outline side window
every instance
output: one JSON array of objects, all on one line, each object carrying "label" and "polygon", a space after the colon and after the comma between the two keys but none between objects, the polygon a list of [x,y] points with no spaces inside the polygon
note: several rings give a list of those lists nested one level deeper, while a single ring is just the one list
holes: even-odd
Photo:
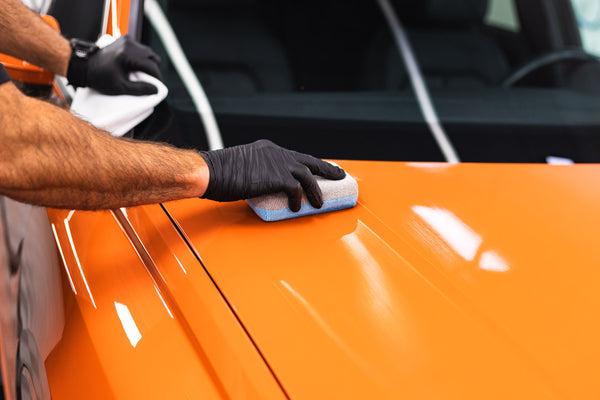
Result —
[{"label": "side window", "polygon": [[600,56],[600,0],[571,0],[573,5],[583,44],[585,50],[593,55]]},{"label": "side window", "polygon": [[485,19],[486,25],[493,26],[516,33],[520,31],[520,26],[515,5],[514,0],[491,0],[489,4]]}]

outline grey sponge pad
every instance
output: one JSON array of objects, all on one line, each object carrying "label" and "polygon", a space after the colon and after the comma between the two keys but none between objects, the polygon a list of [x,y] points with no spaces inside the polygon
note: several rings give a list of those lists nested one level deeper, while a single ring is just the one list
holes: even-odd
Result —
[{"label": "grey sponge pad", "polygon": [[323,206],[319,210],[311,206],[305,194],[303,194],[301,210],[297,212],[292,212],[288,207],[288,199],[285,193],[280,193],[249,199],[247,201],[249,205],[256,213],[261,218],[265,221],[275,221],[338,210],[354,207],[356,204],[358,196],[358,185],[355,179],[347,173],[345,178],[339,181],[329,180],[317,176],[316,180],[323,194]]}]

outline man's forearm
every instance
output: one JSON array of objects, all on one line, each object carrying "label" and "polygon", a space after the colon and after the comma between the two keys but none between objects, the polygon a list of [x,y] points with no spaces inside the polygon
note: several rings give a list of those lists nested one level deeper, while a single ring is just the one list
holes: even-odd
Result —
[{"label": "man's forearm", "polygon": [[0,52],[25,60],[42,67],[62,76],[66,75],[71,52],[70,43],[55,31],[38,16],[17,0],[0,0]]},{"label": "man's forearm", "polygon": [[195,151],[178,149],[165,145],[114,138],[84,122],[53,106],[21,95],[11,82],[0,86],[0,100],[4,105],[0,120],[0,193],[28,203],[59,208],[103,209],[152,203],[202,195],[208,183],[208,170],[201,156]]}]

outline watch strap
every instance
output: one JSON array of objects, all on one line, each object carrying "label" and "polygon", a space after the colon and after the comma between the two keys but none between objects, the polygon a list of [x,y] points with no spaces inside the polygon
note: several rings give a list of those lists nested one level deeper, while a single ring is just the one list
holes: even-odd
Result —
[{"label": "watch strap", "polygon": [[71,39],[70,43],[72,51],[67,72],[67,78],[70,84],[76,87],[88,87],[88,61],[91,55],[92,55],[98,51],[98,46],[92,42],[90,42],[78,39]]}]

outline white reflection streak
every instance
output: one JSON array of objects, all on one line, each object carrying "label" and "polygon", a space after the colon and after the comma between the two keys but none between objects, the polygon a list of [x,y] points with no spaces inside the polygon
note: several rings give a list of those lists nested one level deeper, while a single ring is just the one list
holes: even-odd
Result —
[{"label": "white reflection streak", "polygon": [[377,308],[376,312],[384,312],[389,313],[390,297],[389,293],[384,283],[384,278],[381,267],[366,247],[357,234],[363,229],[368,229],[360,220],[358,228],[354,233],[343,236],[342,241],[357,261],[367,281],[370,290],[370,298],[373,299],[373,306]]},{"label": "white reflection streak", "polygon": [[[364,368],[368,367],[365,363],[353,349],[345,343],[319,314],[301,295],[284,280],[280,280],[281,285],[297,300],[301,303],[314,320],[325,332],[356,364]],[[368,372],[374,377],[376,378],[378,373],[370,368],[368,368]]]},{"label": "white reflection streak", "polygon": [[451,164],[445,163],[433,163],[429,162],[425,163],[415,162],[406,163],[406,166],[433,173],[442,172],[451,167]]},{"label": "white reflection streak", "polygon": [[163,305],[167,311],[169,315],[173,320],[174,318],[169,308],[163,298],[161,294],[160,293],[159,289],[155,286],[154,285],[155,290],[161,301]]},{"label": "white reflection streak", "polygon": [[58,236],[55,225],[52,222],[51,226],[60,255],[63,262],[64,268],[67,274],[69,281],[71,287],[75,295],[77,295],[77,291],[75,287],[67,264],[64,255]]},{"label": "white reflection streak", "polygon": [[81,275],[88,293],[92,302],[93,306],[97,309],[95,301],[90,289],[84,273],[75,247],[70,228],[69,222],[74,213],[72,209],[68,216],[64,221],[65,226],[67,234],[71,247],[73,253]]},{"label": "white reflection streak", "polygon": [[187,275],[187,271],[186,270],[176,255],[174,255],[176,262],[177,262],[184,273],[185,274]]},{"label": "white reflection streak", "polygon": [[440,236],[455,252],[468,261],[473,261],[482,242],[482,238],[454,214],[448,210],[433,207],[419,206],[412,206],[413,212],[422,218],[431,228],[437,232]]},{"label": "white reflection streak", "polygon": [[480,268],[488,271],[497,272],[505,272],[510,269],[508,265],[505,260],[501,257],[493,250],[489,250],[481,254],[479,265]]},{"label": "white reflection streak", "polygon": [[118,302],[114,302],[118,316],[122,324],[124,330],[132,346],[135,348],[142,336],[127,306]]}]

